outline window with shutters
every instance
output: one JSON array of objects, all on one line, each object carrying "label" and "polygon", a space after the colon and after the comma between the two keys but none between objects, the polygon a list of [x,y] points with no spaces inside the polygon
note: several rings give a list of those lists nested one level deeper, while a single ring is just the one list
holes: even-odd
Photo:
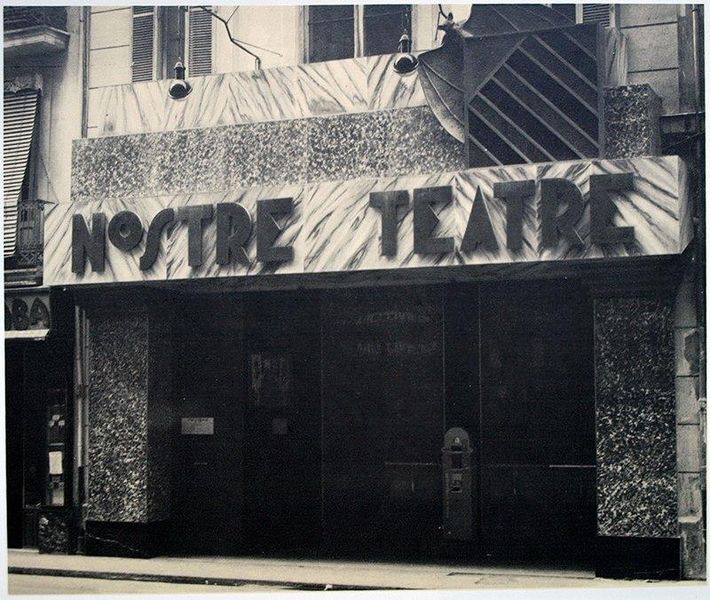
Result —
[{"label": "window with shutters", "polygon": [[614,19],[615,12],[613,4],[582,4],[577,6],[577,21],[581,23],[599,23],[605,27],[615,26]]},{"label": "window with shutters", "polygon": [[399,39],[404,31],[411,35],[411,5],[327,5],[311,6],[306,8],[307,21],[306,58],[308,62],[316,62],[391,53],[396,52]]},{"label": "window with shutters", "polygon": [[15,260],[15,266],[34,266],[40,264],[42,255],[42,204],[36,194],[36,184],[35,169],[37,154],[40,93],[39,89],[24,89],[15,93],[6,91],[4,95],[4,128],[3,132],[4,180],[4,202],[3,219],[4,257]]},{"label": "window with shutters", "polygon": [[145,7],[133,6],[133,31],[132,42],[133,78],[134,82],[173,77],[175,64],[180,61],[187,67],[187,77],[205,75],[212,72],[212,15],[196,6],[190,7],[169,6],[155,7]]}]

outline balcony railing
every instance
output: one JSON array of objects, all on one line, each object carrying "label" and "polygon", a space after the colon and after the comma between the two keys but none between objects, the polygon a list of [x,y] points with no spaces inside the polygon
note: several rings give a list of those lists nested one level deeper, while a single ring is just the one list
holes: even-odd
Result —
[{"label": "balcony railing", "polygon": [[42,264],[43,250],[43,204],[39,201],[32,202],[21,202],[18,207],[17,239],[16,254],[18,266],[29,267],[39,266]]},{"label": "balcony railing", "polygon": [[37,26],[42,26],[51,27],[62,31],[66,31],[67,21],[67,15],[65,7],[14,6],[10,7],[5,7],[3,11],[4,17],[4,28],[5,32]]}]

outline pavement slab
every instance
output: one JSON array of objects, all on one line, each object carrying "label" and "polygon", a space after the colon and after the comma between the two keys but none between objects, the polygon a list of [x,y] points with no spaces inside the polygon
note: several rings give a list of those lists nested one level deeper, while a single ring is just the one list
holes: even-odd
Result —
[{"label": "pavement slab", "polygon": [[60,576],[112,580],[130,580],[148,582],[169,582],[186,585],[203,584],[233,586],[256,584],[267,586],[283,586],[300,590],[455,590],[493,588],[499,589],[597,587],[617,587],[647,585],[668,585],[673,586],[698,585],[698,582],[659,582],[632,580],[615,580],[596,578],[592,572],[567,569],[544,569],[527,567],[431,564],[304,559],[284,559],[252,557],[161,557],[141,559],[73,555],[41,554],[35,551],[11,550],[8,554],[8,566],[10,574],[18,574],[56,577]]}]

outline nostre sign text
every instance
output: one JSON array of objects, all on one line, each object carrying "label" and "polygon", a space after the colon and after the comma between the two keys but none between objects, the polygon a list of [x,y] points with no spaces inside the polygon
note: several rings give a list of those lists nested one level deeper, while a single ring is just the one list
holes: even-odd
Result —
[{"label": "nostre sign text", "polygon": [[680,253],[689,240],[683,166],[675,156],[614,161],[585,161],[472,170],[452,173],[240,189],[232,193],[183,195],[59,204],[47,214],[45,255],[51,283],[60,284],[251,275],[262,273],[300,273],[574,259]]}]

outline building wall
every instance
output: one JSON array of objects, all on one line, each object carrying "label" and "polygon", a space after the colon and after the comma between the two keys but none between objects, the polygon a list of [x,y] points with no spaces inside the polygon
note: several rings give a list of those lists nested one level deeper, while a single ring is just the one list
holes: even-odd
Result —
[{"label": "building wall", "polygon": [[[663,100],[662,114],[672,114],[689,108],[688,92],[680,67],[688,59],[689,45],[687,22],[689,18],[684,5],[637,5],[618,5],[616,22],[628,39],[629,84],[649,83]],[[107,115],[105,101],[105,88],[131,83],[131,55],[132,9],[128,6],[120,7],[96,6],[91,8],[89,59],[89,136],[118,133],[101,129],[102,121]],[[232,35],[237,39],[267,48],[273,52],[254,49],[262,58],[262,68],[267,69],[302,64],[304,56],[304,33],[307,27],[307,18],[303,6],[254,6],[241,6],[233,16],[234,6],[222,6],[217,9],[219,14],[230,21]],[[254,59],[231,43],[222,24],[214,19],[213,26],[213,73],[247,72],[254,70]],[[443,33],[436,31],[438,8],[433,5],[413,5],[412,23],[413,41],[415,50],[425,50],[440,45]],[[457,21],[466,19],[470,9],[468,5],[446,5]]]},{"label": "building wall", "polygon": [[[143,180],[131,180],[132,190],[122,189],[126,196],[136,193],[136,183],[144,184],[139,193],[158,192],[181,182],[159,178],[158,170],[178,159],[194,158],[195,149],[202,148],[205,164],[219,162],[204,152],[206,139],[252,126],[252,121],[286,121],[285,131],[299,126],[293,119],[312,117],[310,127],[318,129],[317,135],[308,136],[308,143],[326,142],[350,130],[363,142],[354,149],[359,159],[370,159],[363,123],[380,127],[377,114],[388,114],[393,147],[386,159],[398,159],[397,144],[411,143],[408,127],[395,127],[396,122],[408,123],[412,114],[427,126],[418,128],[418,135],[435,137],[436,143],[407,154],[407,164],[396,163],[393,173],[408,170],[421,163],[434,171],[462,166],[457,144],[435,122],[415,78],[403,79],[393,75],[390,56],[295,67],[302,62],[302,8],[240,6],[233,35],[280,51],[281,58],[263,52],[263,79],[254,76],[252,58],[232,46],[218,22],[214,30],[214,76],[195,78],[191,102],[177,103],[167,98],[165,81],[131,84],[131,7],[92,7],[88,49],[88,137],[201,128],[207,129],[204,140],[199,132],[149,136],[115,137],[100,147],[81,142],[75,146],[74,167],[75,186],[74,199],[84,199],[101,194],[101,188],[115,182],[109,177],[126,178],[131,169],[150,169]],[[663,99],[662,112],[668,114],[688,109],[688,96],[682,85],[682,64],[688,49],[678,42],[685,30],[683,7],[672,5],[621,5],[617,14],[619,27],[628,37],[630,84],[649,83]],[[47,173],[40,167],[40,197],[53,201],[70,201],[71,140],[81,137],[81,51],[80,9],[69,8],[70,46],[62,66],[47,67],[43,111],[41,151],[47,162]],[[153,501],[146,490],[141,490],[135,503],[117,509],[111,503],[116,499],[96,497],[97,520],[120,517],[136,522],[162,518],[161,503]],[[436,18],[435,6],[416,5],[413,22],[415,48],[433,47]],[[343,157],[322,177],[353,176],[363,165],[352,165]],[[653,535],[674,534],[674,498],[663,503],[663,529]],[[142,148],[146,153],[127,162],[125,171],[117,161],[128,146]],[[258,129],[265,146],[254,151],[260,158],[274,154],[264,127]],[[205,170],[206,189],[213,189],[223,175]],[[435,166],[426,152],[439,153],[448,164]],[[609,498],[629,491],[624,487],[607,486]],[[158,437],[145,426],[145,448]],[[630,532],[641,535],[649,533],[635,520]],[[152,408],[146,397],[136,404],[142,412]],[[663,470],[663,492],[671,478],[670,467]],[[255,111],[242,110],[245,92]],[[466,18],[469,7],[457,9],[456,19]],[[281,176],[286,166],[280,163],[270,169]],[[251,165],[232,160],[235,171]],[[352,148],[347,139],[338,147],[345,152]],[[284,153],[281,160],[309,155]],[[113,435],[112,423],[107,418],[104,430]],[[120,443],[131,448],[130,437],[123,436]],[[230,124],[219,134],[208,129]],[[323,146],[320,151],[333,156],[334,149]],[[694,463],[687,471],[693,475],[700,471]],[[287,112],[281,102],[285,97],[291,103]],[[610,525],[615,515],[603,513]],[[269,173],[269,169],[257,169],[259,176]],[[372,112],[367,116],[340,113]],[[159,138],[167,141],[157,152]],[[383,166],[367,164],[378,172]],[[158,180],[165,187],[152,189]],[[245,177],[243,185],[255,185]],[[678,371],[676,377],[685,377],[687,373]],[[634,518],[643,513],[628,511]],[[259,39],[248,36],[260,31]],[[318,88],[324,77],[329,83]],[[140,477],[151,479],[146,470]],[[317,163],[327,171],[329,164]],[[223,105],[214,100],[227,98]]]},{"label": "building wall", "polygon": [[687,18],[686,5],[668,4],[620,4],[618,8],[618,25],[627,38],[629,59],[628,70],[628,79],[630,84],[648,83],[663,100],[662,114],[671,114],[691,109],[690,102],[681,86],[681,66],[687,59],[689,40],[683,35]]},{"label": "building wall", "polygon": [[22,86],[24,81],[31,85],[30,81],[38,74],[42,90],[40,107],[39,136],[39,152],[36,174],[38,198],[48,202],[66,202],[69,197],[71,169],[71,154],[69,150],[72,140],[81,137],[82,109],[82,30],[79,7],[67,7],[67,31],[70,35],[67,50],[61,53],[32,56],[4,62],[4,82],[11,87],[18,85]]}]

